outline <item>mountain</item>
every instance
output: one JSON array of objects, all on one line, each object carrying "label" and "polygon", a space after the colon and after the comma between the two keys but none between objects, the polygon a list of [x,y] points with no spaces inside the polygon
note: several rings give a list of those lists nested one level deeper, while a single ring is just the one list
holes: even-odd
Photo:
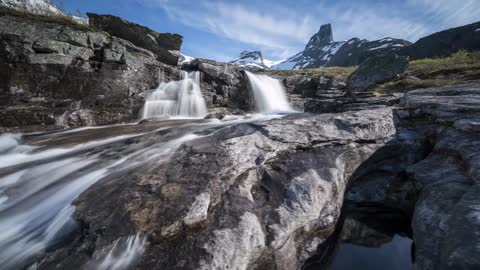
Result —
[{"label": "mountain", "polygon": [[65,15],[65,13],[60,9],[50,0],[0,0],[0,6],[10,8],[15,10],[38,15]]},{"label": "mountain", "polygon": [[353,38],[348,41],[334,41],[331,24],[326,24],[321,26],[319,31],[311,37],[304,50],[282,62],[270,68],[275,69],[283,70],[290,69],[299,69],[314,68],[328,66],[348,66],[357,65],[370,56],[381,52],[395,50],[412,43],[400,39],[386,38],[374,41],[362,40],[357,38]]},{"label": "mountain", "polygon": [[397,52],[402,48],[407,46],[411,44],[411,42],[404,40],[387,37],[379,40],[370,41],[363,39],[353,38],[344,43],[338,51],[333,55],[325,66],[339,66],[343,67],[348,66],[353,66],[361,64],[363,61],[372,56],[387,52]]},{"label": "mountain", "polygon": [[252,70],[269,69],[274,65],[279,64],[277,63],[283,62],[283,60],[279,61],[273,61],[266,59],[264,59],[262,53],[259,51],[243,51],[238,58],[231,61],[229,63],[238,65],[241,68],[248,70]]},{"label": "mountain", "polygon": [[191,56],[190,56],[180,53],[180,56],[178,61],[178,65],[186,64],[192,62],[195,58]]},{"label": "mountain", "polygon": [[65,17],[70,19],[74,22],[79,24],[88,25],[89,23],[88,19],[83,17],[73,16],[66,13],[60,8],[56,6],[52,0],[0,0],[0,7],[11,9],[22,12],[36,15],[47,16],[56,16]]},{"label": "mountain", "polygon": [[475,51],[480,49],[480,22],[475,23],[438,32],[422,38],[410,46],[401,49],[399,54],[406,55],[413,59],[417,59],[441,57],[448,56],[460,50]]}]

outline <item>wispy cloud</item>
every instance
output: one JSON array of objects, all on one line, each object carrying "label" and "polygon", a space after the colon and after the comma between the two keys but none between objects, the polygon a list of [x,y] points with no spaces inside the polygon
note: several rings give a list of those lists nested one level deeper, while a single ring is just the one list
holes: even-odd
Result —
[{"label": "wispy cloud", "polygon": [[308,39],[318,26],[310,16],[306,16],[302,18],[286,17],[279,18],[239,4],[232,4],[220,2],[204,2],[196,3],[192,8],[192,2],[159,0],[157,3],[163,8],[171,19],[176,20],[185,25],[209,32],[234,40],[248,44],[255,45],[266,50],[273,51],[279,56],[288,56],[298,49],[298,46],[303,46],[306,40]]},{"label": "wispy cloud", "polygon": [[413,8],[422,10],[425,16],[425,20],[424,23],[428,25],[437,25],[443,27],[452,27],[459,26],[475,22],[480,20],[480,1],[476,0],[464,0],[460,1],[446,0],[408,0],[408,4]]},{"label": "wispy cloud", "polygon": [[268,57],[279,58],[284,58],[302,50],[308,40],[318,29],[321,24],[328,23],[333,23],[334,36],[338,40],[344,40],[354,37],[370,39],[379,39],[387,36],[414,41],[423,36],[439,30],[472,22],[480,18],[480,0],[464,0],[460,1],[444,0],[408,0],[404,2],[392,4],[388,1],[367,0],[354,2],[343,0],[333,2],[321,1],[315,2],[303,0],[296,0],[295,4],[290,1],[283,1],[265,0],[260,3],[246,0],[237,2],[216,0],[208,1],[166,0],[138,0],[147,5],[158,7],[164,10],[171,20],[201,31],[212,33],[222,38],[226,38],[262,50]]}]

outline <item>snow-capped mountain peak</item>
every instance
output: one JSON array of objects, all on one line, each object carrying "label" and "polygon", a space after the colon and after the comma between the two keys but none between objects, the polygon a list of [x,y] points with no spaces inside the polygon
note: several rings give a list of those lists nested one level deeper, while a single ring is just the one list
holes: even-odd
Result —
[{"label": "snow-capped mountain peak", "polygon": [[259,51],[245,51],[241,52],[239,57],[229,62],[232,64],[235,64],[244,69],[249,70],[269,69],[272,65],[278,64],[279,62],[283,62],[283,60],[277,61],[273,61],[266,59],[264,59],[262,53]]}]

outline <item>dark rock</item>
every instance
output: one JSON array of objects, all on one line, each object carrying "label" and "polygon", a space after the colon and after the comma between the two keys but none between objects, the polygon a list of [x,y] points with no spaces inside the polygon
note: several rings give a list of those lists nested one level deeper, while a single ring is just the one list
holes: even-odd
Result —
[{"label": "dark rock", "polygon": [[369,58],[362,63],[357,70],[350,75],[347,80],[347,86],[350,94],[354,94],[364,92],[376,85],[385,81],[397,78],[407,70],[409,63],[408,57],[399,56],[395,54],[382,54],[384,55],[379,55]]},{"label": "dark rock", "polygon": [[431,150],[427,158],[407,168],[410,177],[415,181],[415,185],[419,194],[415,207],[412,226],[415,245],[416,266],[422,269],[477,269],[480,264],[478,256],[480,237],[479,225],[480,207],[480,190],[478,185],[480,177],[480,156],[478,155],[480,143],[478,131],[457,123],[471,123],[471,119],[478,119],[480,112],[480,87],[477,83],[436,88],[418,90],[407,93],[402,99],[399,114],[402,120],[407,122],[414,126],[421,132],[421,136],[428,138]]},{"label": "dark rock", "polygon": [[158,61],[174,66],[176,66],[178,62],[180,54],[180,48],[182,43],[183,37],[177,34],[159,33],[148,28],[125,20],[119,17],[108,15],[100,15],[92,13],[87,13],[90,20],[90,26],[104,31],[114,36],[130,41],[136,46],[143,48],[152,52],[157,56]]},{"label": "dark rock", "polygon": [[189,63],[182,65],[182,69],[189,71],[200,71],[202,75],[201,78],[201,84],[202,92],[207,102],[207,106],[210,108],[227,108],[235,110],[250,111],[254,111],[255,105],[252,93],[249,88],[249,84],[245,74],[236,65],[197,58]]},{"label": "dark rock", "polygon": [[0,71],[3,75],[0,79],[1,113],[0,126],[11,129],[30,126],[57,125],[68,127],[129,121],[136,119],[144,102],[144,92],[158,85],[161,72],[165,80],[179,79],[178,71],[157,61],[154,54],[125,40],[110,36],[103,32],[81,30],[64,25],[5,15],[0,17]]},{"label": "dark rock", "polygon": [[472,24],[467,25],[442,31],[422,38],[410,46],[401,49],[397,54],[409,56],[412,60],[427,58],[446,57],[460,50],[476,51],[480,49],[480,21]]},{"label": "dark rock", "polygon": [[402,94],[398,93],[396,94],[392,94],[377,96],[373,96],[375,95],[361,97],[357,96],[353,97],[345,96],[331,97],[311,99],[306,101],[304,110],[305,112],[322,113],[337,113],[349,111],[355,111],[367,109],[372,109],[392,106],[399,103]]}]

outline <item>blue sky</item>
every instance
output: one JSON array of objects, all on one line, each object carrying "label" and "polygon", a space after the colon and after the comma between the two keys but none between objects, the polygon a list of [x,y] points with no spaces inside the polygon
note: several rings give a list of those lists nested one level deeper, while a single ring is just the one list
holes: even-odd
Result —
[{"label": "blue sky", "polygon": [[265,58],[273,60],[283,59],[302,50],[311,35],[317,32],[321,24],[332,23],[335,40],[344,40],[354,37],[370,39],[379,39],[387,36],[415,41],[419,38],[437,31],[470,23],[480,20],[480,0],[324,0],[235,0],[63,0],[63,9],[72,12],[76,10],[115,15],[149,27],[157,31],[178,33],[184,36],[182,53],[193,56],[224,61],[234,59],[242,50],[261,50]]}]

